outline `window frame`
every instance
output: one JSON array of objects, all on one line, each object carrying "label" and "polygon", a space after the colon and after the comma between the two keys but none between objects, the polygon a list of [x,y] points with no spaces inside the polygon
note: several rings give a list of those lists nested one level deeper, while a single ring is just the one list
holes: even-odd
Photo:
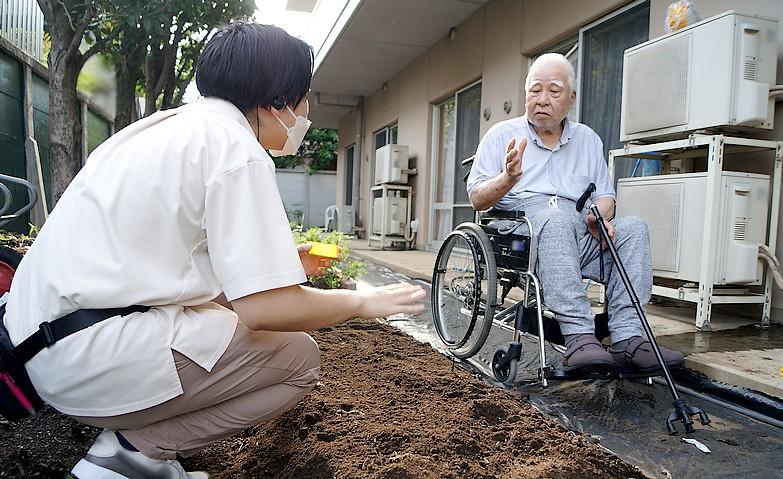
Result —
[{"label": "window frame", "polygon": [[579,29],[577,46],[578,48],[578,61],[576,74],[577,76],[577,98],[573,108],[577,111],[574,116],[577,122],[581,120],[581,97],[583,73],[582,71],[584,58],[582,45],[584,44],[584,38],[585,32],[601,24],[612,20],[616,17],[626,12],[646,3],[650,4],[649,0],[636,0],[619,8],[584,26]]},{"label": "window frame", "polygon": [[[396,121],[384,126],[373,132],[373,139],[374,151],[380,148],[376,146],[378,144],[377,139],[379,134],[385,134],[385,143],[381,147],[389,144],[397,144],[398,134],[398,122]],[[392,141],[393,138],[396,141]]]},{"label": "window frame", "polygon": [[[427,233],[427,250],[438,251],[444,240],[435,238],[437,226],[435,220],[437,210],[449,210],[445,230],[450,231],[453,227],[453,216],[455,207],[465,207],[469,204],[454,203],[453,188],[452,195],[449,202],[437,202],[437,183],[439,175],[444,173],[439,172],[437,166],[439,162],[438,156],[440,148],[440,133],[439,129],[440,115],[439,107],[451,99],[455,104],[455,121],[458,114],[457,109],[458,95],[478,85],[483,88],[483,77],[471,82],[430,104],[432,115],[431,133],[432,131],[431,153],[430,190],[429,225]],[[455,169],[463,159],[457,159],[455,150]],[[454,189],[459,185],[452,185]],[[456,134],[456,123],[455,125],[455,136]]]}]

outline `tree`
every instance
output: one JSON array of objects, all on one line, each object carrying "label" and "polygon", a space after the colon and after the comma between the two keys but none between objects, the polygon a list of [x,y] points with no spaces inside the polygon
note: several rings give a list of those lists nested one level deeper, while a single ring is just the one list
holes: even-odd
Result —
[{"label": "tree", "polygon": [[78,115],[77,78],[85,62],[97,52],[107,53],[116,65],[118,86],[117,130],[134,120],[132,107],[138,84],[148,93],[147,113],[151,113],[158,109],[158,98],[163,94],[163,104],[169,107],[180,103],[185,89],[193,76],[193,68],[210,31],[219,24],[235,19],[249,17],[255,9],[255,0],[177,0],[37,0],[43,13],[51,44],[48,57],[50,71],[49,90],[52,179],[52,205],[56,203],[79,170],[80,164],[79,144],[82,126]]},{"label": "tree", "polygon": [[184,0],[176,2],[162,2],[168,7],[162,9],[162,13],[144,24],[149,34],[149,46],[144,67],[145,115],[152,114],[160,108],[167,109],[180,105],[186,88],[195,75],[195,66],[212,30],[221,25],[236,20],[244,20],[250,17],[255,10],[255,0]]},{"label": "tree", "polygon": [[115,19],[106,24],[107,28],[117,31],[116,40],[112,42],[109,54],[116,66],[117,84],[117,116],[114,127],[119,130],[136,119],[134,104],[137,91],[145,95],[145,115],[151,114],[161,108],[166,109],[181,105],[184,93],[195,73],[195,66],[210,34],[216,27],[234,20],[243,20],[249,18],[255,10],[255,0],[224,0],[219,3],[212,0],[180,0],[175,2],[168,0],[126,0],[116,7],[120,12]]},{"label": "tree", "polygon": [[147,35],[140,22],[147,10],[147,2],[140,0],[124,0],[122,5],[112,4],[115,13],[112,20],[107,20],[102,27],[115,33],[114,40],[108,44],[104,54],[111,60],[115,69],[116,89],[115,130],[119,130],[138,119],[138,111],[135,104],[137,83],[143,78],[142,65],[148,44]]},{"label": "tree", "polygon": [[292,168],[302,165],[307,165],[310,175],[320,170],[335,170],[337,157],[336,152],[339,142],[339,137],[337,129],[311,128],[307,133],[296,155],[285,156],[274,158],[274,162],[277,168]]},{"label": "tree", "polygon": [[48,58],[50,72],[49,93],[50,148],[52,172],[52,194],[51,205],[55,204],[80,168],[80,154],[78,146],[81,136],[81,124],[77,114],[78,102],[76,88],[78,75],[85,62],[100,49],[102,41],[96,41],[93,47],[83,53],[80,49],[85,32],[97,21],[100,8],[96,0],[37,0],[45,19],[51,40],[51,47]]}]

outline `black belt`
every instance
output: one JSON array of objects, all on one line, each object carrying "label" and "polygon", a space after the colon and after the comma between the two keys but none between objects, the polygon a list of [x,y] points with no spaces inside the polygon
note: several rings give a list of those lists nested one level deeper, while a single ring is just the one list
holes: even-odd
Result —
[{"label": "black belt", "polygon": [[124,316],[136,312],[145,312],[149,310],[150,306],[140,306],[136,305],[122,308],[100,309],[88,309],[78,310],[52,321],[41,323],[38,330],[15,347],[12,351],[18,360],[24,364],[45,348],[50,347],[58,341],[70,335],[87,328],[97,323],[115,316]]}]

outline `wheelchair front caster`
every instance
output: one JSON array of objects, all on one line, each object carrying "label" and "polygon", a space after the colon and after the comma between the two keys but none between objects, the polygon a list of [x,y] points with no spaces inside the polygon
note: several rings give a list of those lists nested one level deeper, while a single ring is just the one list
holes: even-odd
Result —
[{"label": "wheelchair front caster", "polygon": [[492,361],[492,369],[494,377],[500,382],[507,386],[512,386],[516,378],[518,370],[518,363],[521,347],[521,343],[510,343],[508,350],[500,348],[494,353]]}]

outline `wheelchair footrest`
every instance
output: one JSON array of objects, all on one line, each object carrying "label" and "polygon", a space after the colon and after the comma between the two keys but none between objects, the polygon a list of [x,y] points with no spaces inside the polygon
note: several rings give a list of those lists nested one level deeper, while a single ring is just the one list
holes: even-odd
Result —
[{"label": "wheelchair footrest", "polygon": [[543,377],[550,380],[587,380],[591,379],[610,380],[617,380],[622,379],[645,383],[650,383],[652,377],[657,376],[646,373],[627,373],[619,374],[615,372],[611,372],[603,374],[599,373],[583,371],[569,371],[564,369],[547,367],[543,369],[542,374]]}]

